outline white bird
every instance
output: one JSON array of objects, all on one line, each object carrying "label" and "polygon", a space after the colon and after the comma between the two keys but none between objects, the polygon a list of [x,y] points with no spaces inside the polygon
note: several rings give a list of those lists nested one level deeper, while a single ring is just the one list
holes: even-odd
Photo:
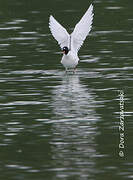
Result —
[{"label": "white bird", "polygon": [[90,31],[92,27],[93,15],[93,6],[92,3],[84,15],[81,19],[76,25],[72,33],[69,35],[65,28],[59,23],[55,20],[55,19],[51,14],[49,21],[49,27],[51,32],[53,36],[57,41],[61,48],[64,54],[63,55],[61,62],[65,68],[67,73],[68,68],[69,69],[75,69],[77,65],[79,60],[78,56],[78,52],[83,43]]}]

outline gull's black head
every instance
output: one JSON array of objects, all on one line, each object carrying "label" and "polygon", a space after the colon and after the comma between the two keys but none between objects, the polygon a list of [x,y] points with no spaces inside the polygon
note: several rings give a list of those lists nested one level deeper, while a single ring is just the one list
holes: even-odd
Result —
[{"label": "gull's black head", "polygon": [[68,47],[65,46],[65,48],[64,46],[62,50],[65,55],[67,55],[69,51]]}]

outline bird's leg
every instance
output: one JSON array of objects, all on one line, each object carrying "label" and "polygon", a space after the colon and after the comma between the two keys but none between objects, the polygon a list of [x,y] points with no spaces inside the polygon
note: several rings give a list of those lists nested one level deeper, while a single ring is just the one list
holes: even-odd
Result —
[{"label": "bird's leg", "polygon": [[68,71],[68,70],[67,66],[65,69],[66,75]]},{"label": "bird's leg", "polygon": [[76,72],[76,66],[73,71],[74,75]]}]

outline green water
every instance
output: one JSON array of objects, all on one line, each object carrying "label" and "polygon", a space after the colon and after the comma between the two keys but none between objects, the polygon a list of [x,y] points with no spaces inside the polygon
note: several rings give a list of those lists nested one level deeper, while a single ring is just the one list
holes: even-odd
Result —
[{"label": "green water", "polygon": [[[94,6],[94,21],[92,30],[90,35],[86,40],[83,47],[79,51],[80,62],[77,68],[76,74],[65,74],[64,69],[60,63],[61,58],[60,49],[56,42],[51,35],[48,26],[48,19],[51,13],[70,33],[92,1],[86,0],[82,1],[58,0],[37,0],[1,0],[0,3],[0,180],[58,180],[62,179],[81,180],[122,180],[133,179],[132,133],[133,97],[132,99],[133,85],[133,12],[132,10],[133,2],[130,0],[111,0],[107,1],[103,0],[97,0],[93,2]],[[123,132],[119,130],[120,122],[120,92],[117,90],[122,90],[124,94],[124,108],[125,116],[123,124],[125,128]],[[124,133],[124,148],[119,148],[121,133]],[[120,157],[119,152],[122,150],[124,157]]]}]

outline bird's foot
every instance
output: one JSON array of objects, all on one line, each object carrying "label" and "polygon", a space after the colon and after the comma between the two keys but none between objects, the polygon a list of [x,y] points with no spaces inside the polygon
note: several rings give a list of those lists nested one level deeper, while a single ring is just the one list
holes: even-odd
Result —
[{"label": "bird's foot", "polygon": [[66,68],[65,71],[66,75],[68,72],[75,74],[77,69],[75,68],[71,69],[73,68],[70,69]]}]

